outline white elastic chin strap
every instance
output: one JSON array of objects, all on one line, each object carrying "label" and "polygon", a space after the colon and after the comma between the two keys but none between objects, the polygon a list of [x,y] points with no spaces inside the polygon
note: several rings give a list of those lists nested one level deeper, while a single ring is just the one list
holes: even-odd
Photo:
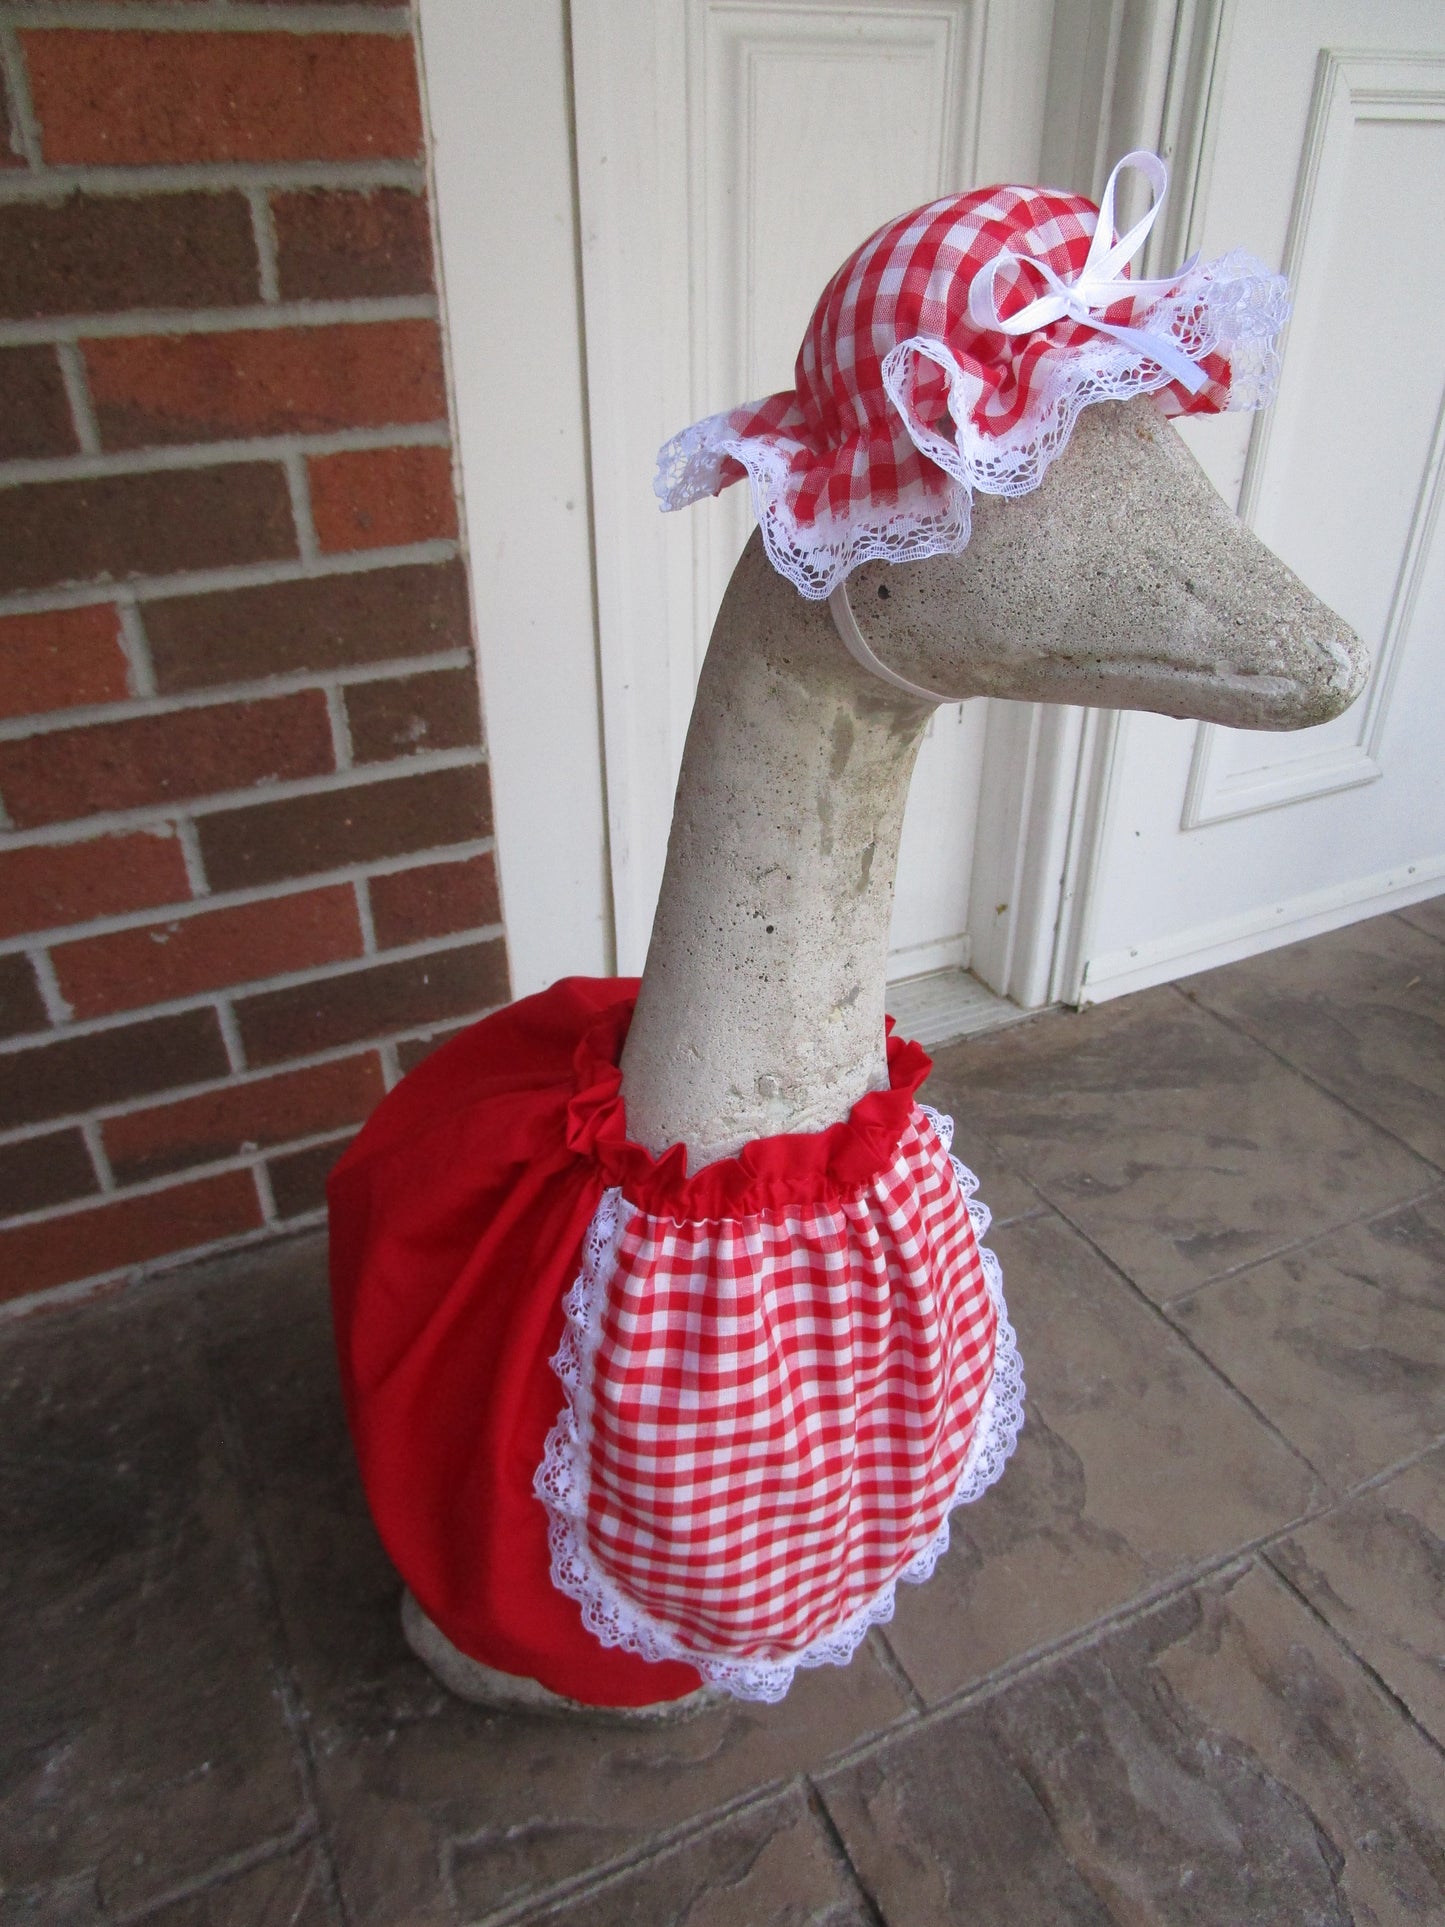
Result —
[{"label": "white elastic chin strap", "polygon": [[828,603],[838,634],[851,655],[866,670],[889,685],[913,698],[935,706],[948,703],[957,699],[919,685],[898,674],[879,659],[863,636],[849,602],[846,579],[829,596]]}]

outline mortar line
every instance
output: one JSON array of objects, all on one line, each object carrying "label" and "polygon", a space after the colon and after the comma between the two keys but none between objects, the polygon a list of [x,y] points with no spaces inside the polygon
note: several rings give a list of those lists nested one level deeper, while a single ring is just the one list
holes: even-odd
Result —
[{"label": "mortar line", "polygon": [[[219,591],[279,586],[295,582],[324,580],[336,576],[370,573],[382,569],[453,561],[461,554],[457,541],[433,538],[425,542],[328,555],[323,563],[309,564],[293,558],[152,576],[132,576],[125,585],[142,602],[171,600]],[[92,604],[114,598],[115,585],[98,580],[78,584],[14,591],[0,596],[0,615],[40,613]]]},{"label": "mortar line", "polygon": [[811,1776],[805,1776],[804,1783],[805,1802],[837,1864],[854,1889],[863,1906],[868,1927],[887,1927],[886,1917],[876,1895],[853,1860],[845,1839],[827,1803],[825,1795]]},{"label": "mortar line", "polygon": [[[120,647],[126,659],[133,700],[138,707],[155,699],[156,686],[147,638],[136,600],[128,591],[121,591],[116,598]],[[110,705],[88,705],[88,709],[107,709]]]},{"label": "mortar line", "polygon": [[138,1905],[114,1916],[115,1927],[142,1927],[169,1907],[202,1895],[273,1860],[283,1858],[315,1836],[317,1829],[314,1819],[308,1820],[303,1816],[288,1832],[226,1856],[202,1871],[172,1885]]},{"label": "mortar line", "polygon": [[[126,1011],[6,1037],[0,1044],[0,1063],[19,1052],[41,1048],[53,1042],[103,1034],[133,1024],[213,1006],[218,997],[227,1000],[234,997],[249,1002],[266,995],[318,983],[329,983],[373,970],[439,956],[489,940],[480,934],[484,930],[500,936],[503,926],[498,924],[424,939],[388,950],[382,955],[352,957],[289,972],[275,973],[265,978],[156,1001]],[[228,1019],[222,1013],[222,1028],[225,1033]],[[249,1068],[243,1063],[234,1063],[233,1069]]]},{"label": "mortar line", "polygon": [[94,1118],[87,1118],[80,1124],[80,1131],[90,1157],[100,1191],[103,1197],[113,1194],[118,1188],[113,1169],[105,1148],[99,1122]]},{"label": "mortar line", "polygon": [[437,297],[427,294],[239,304],[233,307],[127,309],[120,311],[0,321],[0,347],[66,341],[257,332],[438,319]]},{"label": "mortar line", "polygon": [[[184,807],[189,817],[202,819],[220,813],[356,789],[363,771],[353,769],[217,792],[186,800]],[[136,807],[132,810],[98,811],[85,817],[6,834],[3,849],[27,848],[72,839],[39,835],[40,830],[73,829],[78,820],[89,826],[93,835],[103,835],[117,828],[143,827],[158,820],[172,821],[178,813],[175,800]],[[386,783],[454,769],[486,767],[484,752],[475,747],[467,750],[420,751],[399,762],[363,766],[366,782]]]},{"label": "mortar line", "polygon": [[0,1326],[39,1314],[60,1312],[115,1293],[124,1288],[132,1290],[164,1280],[173,1273],[201,1263],[207,1263],[265,1245],[273,1245],[322,1227],[325,1216],[319,1212],[296,1219],[279,1228],[262,1226],[138,1262],[118,1265],[99,1273],[0,1302]]},{"label": "mortar line", "polygon": [[1152,1299],[1082,1225],[1072,1218],[1066,1210],[1050,1201],[1050,1208],[1096,1256],[1142,1306],[1195,1357],[1238,1403],[1244,1406],[1285,1450],[1322,1484],[1329,1486],[1326,1477],[1232,1379],[1202,1349],[1187,1331],[1170,1318],[1165,1307]]},{"label": "mortar line", "polygon": [[[5,1230],[69,1221],[110,1204],[158,1194],[182,1186],[238,1172],[255,1172],[270,1158],[308,1151],[333,1144],[342,1149],[361,1129],[361,1120],[344,1127],[308,1133],[176,1167],[157,1176],[130,1183],[115,1177],[102,1141],[97,1146],[111,1183],[101,1193],[68,1200],[64,1203],[6,1217],[0,1223]],[[266,1221],[270,1229],[289,1228],[297,1221],[280,1219],[271,1198],[271,1212]],[[264,1205],[270,1195],[268,1176],[257,1176],[258,1195]],[[80,1126],[99,1126],[99,1120],[91,1119]]]},{"label": "mortar line", "polygon": [[[327,694],[354,685],[406,679],[432,672],[473,666],[475,659],[468,648],[458,648],[325,670],[298,670],[269,677],[140,695],[114,701],[45,711],[0,722],[0,741],[27,740],[66,731],[176,714],[240,702],[264,701],[315,691]],[[122,644],[136,680],[153,684],[139,607],[124,590],[113,598],[121,613]]]},{"label": "mortar line", "polygon": [[[275,1228],[281,1223],[269,1171],[263,1157],[258,1155],[251,1167],[263,1222],[269,1227]],[[267,1147],[269,1151],[289,1151],[292,1147],[289,1143],[283,1146]]]},{"label": "mortar line", "polygon": [[315,564],[321,553],[314,522],[308,470],[305,458],[296,452],[288,452],[282,459],[301,558],[305,563]]},{"label": "mortar line", "polygon": [[333,754],[337,770],[349,770],[355,768],[355,762],[348,715],[341,691],[333,684],[325,690],[329,726],[331,731]]},{"label": "mortar line", "polygon": [[74,341],[57,341],[55,349],[74,429],[82,458],[100,456],[102,448],[101,438],[91,399],[82,356]]},{"label": "mortar line", "polygon": [[32,169],[43,170],[44,160],[40,127],[36,116],[22,47],[12,22],[4,16],[6,9],[0,9],[0,54],[4,67],[12,133],[20,141],[19,152]]},{"label": "mortar line", "polygon": [[280,300],[278,243],[269,198],[266,189],[250,184],[243,190],[248,204],[257,259],[260,297],[264,304],[277,304]]},{"label": "mortar line", "polygon": [[[798,1780],[795,1774],[764,1783],[635,1843],[622,1853],[554,1883],[503,1903],[499,1907],[476,1918],[471,1927],[521,1927],[567,1900],[614,1886],[621,1878],[654,1860],[686,1847],[717,1828],[776,1802]],[[466,1847],[486,1833],[484,1828],[448,1838],[444,1846],[450,1860],[457,1847]]]},{"label": "mortar line", "polygon": [[314,1835],[330,1908],[349,1927],[351,1916],[344,1900],[335,1853],[324,1823],[315,1754],[294,1659],[289,1646],[276,1573],[255,1506],[255,1471],[245,1447],[243,1430],[223,1374],[217,1369],[208,1341],[208,1323],[203,1303],[197,1321],[200,1328],[198,1348],[215,1401],[222,1439],[242,1511],[270,1653],[270,1667],[277,1699],[292,1747],[303,1808],[310,1821],[309,1837]]},{"label": "mortar line", "polygon": [[[316,889],[342,887],[363,877],[390,875],[446,863],[463,862],[492,852],[496,839],[487,837],[359,863],[225,892],[206,892],[178,902],[162,903],[107,917],[25,933],[0,941],[0,956],[40,943],[50,947],[163,923],[180,922],[212,911],[274,901]],[[489,930],[502,928],[501,923],[477,927]]]},{"label": "mortar line", "polygon": [[896,1721],[842,1750],[821,1769],[829,1777],[852,1769],[894,1742],[935,1727],[951,1717],[993,1700],[1016,1684],[1070,1658],[1170,1604],[1177,1597],[1195,1587],[1247,1569],[1255,1555],[1252,1547],[1247,1553],[1232,1552],[1185,1571],[1089,1622],[1016,1656],[933,1705],[912,1720]]},{"label": "mortar line", "polygon": [[[234,1005],[229,996],[222,996],[212,1001],[232,1072],[244,1071],[248,1068],[244,1046]],[[162,1009],[159,1005],[147,1008]]]},{"label": "mortar line", "polygon": [[926,1702],[880,1626],[874,1626],[868,1634],[866,1643],[871,1647],[882,1669],[892,1680],[915,1713],[922,1713],[926,1708]]},{"label": "mortar line", "polygon": [[380,1046],[379,1055],[381,1060],[385,1087],[388,1092],[395,1088],[402,1078],[397,1041],[389,1039]]},{"label": "mortar line", "polygon": [[100,1124],[96,1118],[88,1118],[81,1125],[81,1136],[85,1141],[85,1148],[91,1152],[91,1162],[102,1197],[110,1197],[119,1187],[109,1154],[106,1150],[106,1142],[100,1133]]},{"label": "mortar line", "polygon": [[1445,1745],[1422,1723],[1402,1696],[1393,1688],[1370,1660],[1353,1646],[1309,1597],[1276,1562],[1271,1553],[1264,1553],[1262,1562],[1275,1582],[1298,1602],[1324,1631],[1330,1640],[1372,1683],[1386,1701],[1433,1753],[1445,1758]]},{"label": "mortar line", "polygon": [[[0,464],[0,488],[189,470],[343,452],[426,446],[450,446],[447,422],[434,421],[416,424],[404,423],[312,433],[232,437],[181,444],[162,444],[130,450],[100,450],[60,456],[14,458]],[[62,357],[76,354],[75,344],[58,344]]]},{"label": "mortar line", "polygon": [[[172,820],[182,859],[188,884],[192,892],[193,901],[204,904],[209,900],[211,894],[196,826],[188,817],[179,817]],[[28,847],[51,847],[47,845],[33,844]]]},{"label": "mortar line", "polygon": [[0,20],[10,26],[47,29],[100,28],[116,32],[141,31],[181,34],[203,30],[235,34],[262,33],[299,37],[337,33],[396,39],[410,37],[409,8],[338,4],[324,8],[324,19],[316,19],[317,9],[291,5],[257,6],[238,3],[228,6],[188,5],[179,14],[172,4],[129,4],[118,18],[115,7],[98,0],[8,0],[0,9]]},{"label": "mortar line", "polygon": [[891,1741],[917,1729],[932,1726],[952,1714],[997,1697],[1015,1683],[1108,1638],[1155,1611],[1161,1610],[1182,1594],[1217,1581],[1266,1557],[1278,1544],[1338,1512],[1366,1492],[1386,1484],[1445,1445],[1443,1433],[1407,1455],[1244,1544],[1197,1561],[1086,1623],[1009,1659],[1000,1666],[928,1708],[914,1721],[896,1721],[828,1762],[829,1773],[846,1770]]},{"label": "mortar line", "polygon": [[379,157],[354,160],[311,161],[203,162],[126,165],[103,163],[51,163],[26,174],[0,175],[0,205],[24,202],[59,202],[77,190],[96,197],[118,198],[192,192],[223,193],[253,189],[282,193],[316,188],[338,192],[363,192],[375,188],[393,188],[420,196],[427,189],[425,163]]},{"label": "mortar line", "polygon": [[1170,1312],[1220,1285],[1248,1275],[1252,1271],[1279,1259],[1304,1252],[1348,1230],[1365,1227],[1427,1201],[1438,1194],[1442,1186],[1437,1180],[1418,1193],[1380,1206],[1370,1207],[1356,1216],[1319,1230],[1310,1231],[1293,1241],[1236,1265],[1189,1286],[1162,1302],[1161,1309]]},{"label": "mortar line", "polygon": [[1321,1094],[1350,1113],[1359,1122],[1388,1138],[1411,1157],[1438,1175],[1445,1176],[1445,1169],[1412,1146],[1395,1130],[1357,1107],[1349,1098],[1332,1089],[1311,1071],[1295,1062],[1269,1041],[1255,1034],[1234,1017],[1218,1011],[1176,983],[1166,986],[1222,1026],[1269,1055],[1277,1062],[1305,1081]]},{"label": "mortar line", "polygon": [[1445,947],[1445,935],[1412,920],[1410,912],[1434,901],[1434,897],[1427,897],[1416,903],[1407,905],[1391,913],[1415,933],[1425,937],[1438,946]]},{"label": "mortar line", "polygon": [[[70,1025],[74,1013],[60,986],[53,962],[45,946],[32,944],[22,953],[28,957],[37,980],[43,1006],[52,1026],[57,1028]],[[49,1037],[50,1031],[33,1033],[38,1037]]]},{"label": "mortar line", "polygon": [[363,876],[353,880],[353,892],[361,935],[364,955],[374,957],[379,954],[376,929],[368,884]]}]

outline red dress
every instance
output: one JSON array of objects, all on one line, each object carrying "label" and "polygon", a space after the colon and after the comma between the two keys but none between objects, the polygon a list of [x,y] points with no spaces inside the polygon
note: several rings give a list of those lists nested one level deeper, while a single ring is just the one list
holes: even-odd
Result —
[{"label": "red dress", "polygon": [[688,1177],[680,1146],[657,1158],[627,1140],[618,1066],[637,981],[570,979],[475,1024],[428,1059],[385,1100],[331,1177],[332,1287],[343,1388],[367,1496],[387,1551],[426,1612],[463,1653],[579,1701],[626,1707],[685,1695],[706,1679],[750,1699],[779,1699],[799,1666],[847,1659],[869,1625],[890,1616],[897,1580],[924,1578],[947,1543],[947,1513],[998,1477],[1020,1427],[1022,1384],[995,1263],[976,1241],[988,1218],[947,1146],[951,1126],[914,1099],[931,1063],[918,1046],[889,1038],[890,1089],[868,1094],[829,1130],[760,1140]]}]

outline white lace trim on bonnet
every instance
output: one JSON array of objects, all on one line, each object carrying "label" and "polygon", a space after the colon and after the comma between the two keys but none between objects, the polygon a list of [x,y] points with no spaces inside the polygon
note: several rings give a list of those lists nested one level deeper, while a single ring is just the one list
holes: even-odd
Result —
[{"label": "white lace trim on bonnet", "polygon": [[[1208,264],[1191,257],[1172,277],[1136,282],[1125,275],[1161,208],[1168,175],[1158,156],[1141,151],[1126,155],[1112,171],[1093,227],[1080,225],[1094,210],[1080,199],[1011,188],[956,198],[973,217],[952,249],[937,247],[937,220],[956,203],[939,202],[879,232],[836,275],[821,300],[799,359],[799,375],[832,380],[829,366],[806,367],[810,353],[836,356],[855,416],[841,415],[830,446],[811,425],[800,393],[780,395],[699,421],[663,445],[653,486],[665,510],[720,492],[744,469],[770,560],[806,597],[822,600],[868,559],[903,561],[962,550],[970,540],[972,491],[1014,497],[1038,486],[1088,404],[1155,392],[1167,412],[1256,409],[1272,400],[1279,373],[1277,339],[1290,310],[1286,282],[1253,257],[1239,250]],[[926,234],[935,314],[947,305],[945,284],[969,275],[967,311],[948,332],[914,331],[884,347],[885,302],[873,289],[898,283]],[[990,387],[967,343],[984,341],[992,370],[999,366],[999,336],[1019,345],[1010,372],[1023,403],[1006,423],[989,420]],[[1116,183],[1129,166],[1144,172],[1155,197],[1144,215],[1121,239],[1113,239]],[[1028,240],[1045,229],[1070,235],[1075,255],[1087,235],[1088,255],[1072,274],[1060,274]],[[833,496],[849,441],[855,442],[844,504],[807,498],[811,475],[831,462]],[[1014,215],[1018,252],[978,235],[981,222],[1016,209],[1027,210],[1029,226]],[[865,323],[874,354],[847,335],[863,268],[873,268]],[[999,313],[998,286],[1026,288],[1025,270],[1048,289],[1005,318]],[[916,402],[920,384],[941,377],[948,401],[929,421]],[[1072,324],[1065,339],[1023,357],[1031,338],[1060,321]],[[881,449],[889,480],[869,473],[867,457]],[[1106,318],[1123,304],[1133,304],[1128,324]],[[878,385],[864,391],[859,364]],[[1064,259],[1061,239],[1049,251]]]}]

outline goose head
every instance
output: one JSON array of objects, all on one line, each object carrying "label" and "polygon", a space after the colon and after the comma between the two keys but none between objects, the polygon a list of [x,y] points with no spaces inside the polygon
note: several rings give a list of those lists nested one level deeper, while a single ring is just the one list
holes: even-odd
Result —
[{"label": "goose head", "polygon": [[1231,513],[1169,423],[1146,397],[1084,408],[1069,443],[1036,489],[1015,499],[976,495],[972,538],[960,554],[904,563],[865,564],[847,582],[848,603],[865,642],[883,664],[946,701],[978,696],[1143,710],[1261,730],[1292,730],[1328,721],[1355,700],[1369,675],[1369,657],[1358,636]]}]

